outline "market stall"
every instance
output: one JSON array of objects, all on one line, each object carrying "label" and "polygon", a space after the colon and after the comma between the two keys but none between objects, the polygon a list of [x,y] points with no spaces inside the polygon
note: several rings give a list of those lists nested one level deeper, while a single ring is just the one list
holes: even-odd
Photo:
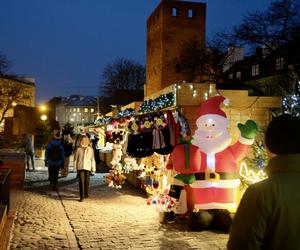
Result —
[{"label": "market stall", "polygon": [[[145,189],[148,195],[147,204],[155,208],[158,212],[163,213],[171,211],[178,215],[189,215],[196,216],[197,228],[204,228],[211,224],[201,218],[201,212],[218,211],[210,217],[223,217],[235,211],[240,197],[240,179],[247,178],[250,182],[258,179],[265,178],[261,168],[249,170],[245,162],[240,169],[241,160],[249,155],[249,151],[258,131],[256,122],[259,128],[267,125],[271,117],[270,109],[280,107],[280,99],[268,97],[249,97],[247,91],[239,91],[217,90],[213,84],[176,84],[168,87],[157,94],[146,98],[144,102],[137,108],[128,108],[121,111],[115,116],[100,117],[96,122],[96,126],[104,128],[105,133],[105,144],[100,146],[100,152],[112,155],[110,174],[107,177],[108,186],[115,188],[121,188],[126,179],[126,174],[134,185]],[[223,140],[213,140],[221,134],[225,136]],[[207,126],[212,126],[207,131]]]}]

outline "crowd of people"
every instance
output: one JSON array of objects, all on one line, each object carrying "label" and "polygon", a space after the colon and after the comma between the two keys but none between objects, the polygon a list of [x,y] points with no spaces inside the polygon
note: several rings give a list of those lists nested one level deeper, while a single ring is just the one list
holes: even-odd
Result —
[{"label": "crowd of people", "polygon": [[[90,135],[88,134],[81,133],[77,135],[75,140],[73,140],[70,134],[63,134],[58,130],[54,130],[51,134],[51,138],[50,138],[45,151],[45,164],[48,168],[50,186],[53,191],[58,191],[58,184],[59,172],[62,177],[67,177],[69,173],[70,158],[73,154],[73,165],[74,169],[77,173],[77,177],[79,180],[79,185],[80,201],[82,201],[89,196],[89,182],[90,178],[96,170],[96,164],[100,163],[99,155],[97,147],[98,138],[95,136],[92,140]],[[28,134],[24,134],[21,146],[24,150],[26,157],[26,171],[35,170],[34,149],[31,138]]]}]

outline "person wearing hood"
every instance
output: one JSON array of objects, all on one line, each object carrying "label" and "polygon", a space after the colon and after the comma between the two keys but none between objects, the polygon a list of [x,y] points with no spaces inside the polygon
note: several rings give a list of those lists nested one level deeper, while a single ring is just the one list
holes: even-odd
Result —
[{"label": "person wearing hood", "polygon": [[49,176],[50,184],[52,188],[53,191],[57,191],[57,187],[59,171],[61,169],[64,167],[64,148],[62,143],[61,142],[61,135],[59,131],[55,129],[52,133],[52,138],[48,144],[46,149],[45,156],[45,161],[48,166],[49,170]]},{"label": "person wearing hood", "polygon": [[83,135],[80,140],[80,145],[77,149],[75,153],[73,161],[74,169],[74,170],[78,172],[79,178],[79,185],[80,201],[83,201],[84,198],[88,198],[89,192],[89,188],[90,174],[96,171],[96,167],[94,153],[93,148],[91,147],[89,138],[85,135]]},{"label": "person wearing hood", "polygon": [[268,127],[265,136],[265,142],[268,149],[273,155],[268,165],[265,170],[269,178],[251,185],[245,192],[231,226],[229,240],[227,246],[229,250],[252,249],[269,249],[276,250],[283,249],[287,250],[294,249],[300,249],[300,180],[300,148],[299,144],[300,138],[300,118],[285,114],[278,117],[274,118]]}]

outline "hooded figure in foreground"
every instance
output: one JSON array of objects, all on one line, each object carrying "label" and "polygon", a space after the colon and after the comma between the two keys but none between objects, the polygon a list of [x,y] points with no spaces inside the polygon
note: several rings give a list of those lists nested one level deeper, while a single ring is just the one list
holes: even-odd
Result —
[{"label": "hooded figure in foreground", "polygon": [[228,249],[241,249],[245,250],[250,249],[283,249],[287,250],[292,249],[300,249],[300,148],[300,118],[289,115],[282,115],[273,119],[266,132],[265,140],[268,150],[276,156],[271,159],[266,169],[269,178],[260,182],[251,185],[246,191],[242,199],[237,212],[231,226],[228,244]]}]

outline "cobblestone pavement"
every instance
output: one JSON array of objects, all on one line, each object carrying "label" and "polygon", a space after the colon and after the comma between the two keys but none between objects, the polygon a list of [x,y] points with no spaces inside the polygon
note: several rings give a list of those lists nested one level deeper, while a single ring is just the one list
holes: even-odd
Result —
[{"label": "cobblestone pavement", "polygon": [[209,231],[199,232],[191,232],[186,224],[173,223],[169,224],[160,224],[158,220],[158,213],[152,208],[147,206],[145,201],[146,195],[141,191],[126,184],[122,189],[116,190],[108,187],[104,182],[104,174],[96,174],[91,178],[90,197],[79,203],[78,183],[75,173],[70,173],[68,177],[59,179],[59,192],[49,191],[49,184],[47,180],[47,168],[40,167],[36,172],[26,172],[26,185],[24,191],[12,191],[11,196],[12,207],[18,210],[10,249],[179,249],[183,250],[188,249],[225,249],[228,235]]}]

